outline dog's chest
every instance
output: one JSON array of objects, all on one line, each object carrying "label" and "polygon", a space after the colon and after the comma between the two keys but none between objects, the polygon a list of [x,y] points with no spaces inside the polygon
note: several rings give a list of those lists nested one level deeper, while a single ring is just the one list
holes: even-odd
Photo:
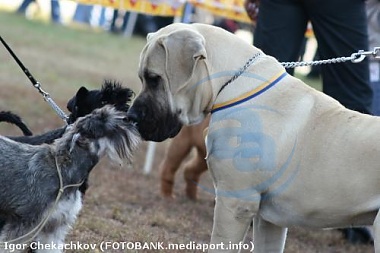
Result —
[{"label": "dog's chest", "polygon": [[299,165],[300,156],[296,151],[298,150],[297,131],[289,124],[284,121],[284,116],[280,111],[270,107],[254,104],[248,104],[249,106],[241,105],[217,112],[212,115],[206,142],[208,166],[218,189],[218,194],[223,194],[237,196],[253,201],[275,198],[287,190],[299,173]]},{"label": "dog's chest", "polygon": [[60,200],[58,201],[56,206],[52,212],[46,227],[47,229],[51,228],[52,230],[59,229],[59,227],[64,227],[72,225],[75,221],[78,214],[82,207],[82,195],[78,189],[76,191],[67,196],[65,196]]},{"label": "dog's chest", "polygon": [[227,161],[232,162],[235,169],[244,172],[250,172],[258,170],[265,171],[270,171],[276,168],[284,158],[280,151],[285,150],[290,152],[293,147],[296,140],[296,132],[289,127],[285,129],[284,124],[273,124],[276,119],[279,123],[281,118],[281,113],[268,107],[257,106],[248,104],[250,106],[240,106],[217,112],[212,115],[207,137],[207,156],[216,158],[220,161]]}]

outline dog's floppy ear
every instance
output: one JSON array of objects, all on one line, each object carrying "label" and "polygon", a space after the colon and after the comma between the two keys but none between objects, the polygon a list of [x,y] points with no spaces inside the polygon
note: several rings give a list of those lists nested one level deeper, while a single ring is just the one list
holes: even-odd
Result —
[{"label": "dog's floppy ear", "polygon": [[154,38],[155,32],[150,32],[152,33],[148,33],[146,37],[147,38],[147,42],[149,42],[150,41],[153,36]]},{"label": "dog's floppy ear", "polygon": [[205,39],[200,33],[190,29],[182,29],[184,30],[175,31],[163,37],[159,38],[158,43],[161,43],[165,50],[166,56],[165,67],[166,71],[166,75],[171,76],[169,79],[176,82],[180,81],[181,82],[185,81],[185,83],[181,83],[181,87],[191,78],[197,65],[199,61],[207,58],[207,55],[205,45]]}]

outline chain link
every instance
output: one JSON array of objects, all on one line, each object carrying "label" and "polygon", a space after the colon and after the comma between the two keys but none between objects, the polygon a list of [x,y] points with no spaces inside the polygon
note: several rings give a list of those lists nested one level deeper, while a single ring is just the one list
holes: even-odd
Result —
[{"label": "chain link", "polygon": [[375,58],[376,59],[380,59],[380,47],[375,47],[372,51],[368,51],[360,50],[356,53],[353,53],[351,56],[347,57],[341,57],[324,60],[313,61],[301,62],[281,62],[281,63],[284,67],[285,68],[291,68],[307,66],[312,66],[326,64],[336,63],[340,63],[350,61],[354,63],[358,63],[364,60],[367,56],[371,56]]},{"label": "chain link", "polygon": [[218,96],[222,90],[228,85],[237,79],[241,74],[245,72],[248,67],[252,65],[252,64],[261,54],[259,51],[258,53],[254,54],[246,63],[240,70],[236,72],[232,78],[227,81],[220,89],[218,93]]},{"label": "chain link", "polygon": [[[374,47],[373,51],[368,51],[360,50],[356,53],[354,53],[348,57],[340,57],[324,60],[313,61],[301,62],[281,62],[281,65],[285,68],[293,68],[306,66],[310,66],[326,64],[339,63],[350,61],[354,63],[358,63],[364,60],[367,56],[371,56],[376,59],[380,59],[380,47]],[[221,88],[218,93],[218,96],[222,90],[228,85],[237,79],[248,67],[252,65],[252,63],[261,55],[260,51],[252,56],[240,70],[236,72],[232,78],[227,81]]]}]

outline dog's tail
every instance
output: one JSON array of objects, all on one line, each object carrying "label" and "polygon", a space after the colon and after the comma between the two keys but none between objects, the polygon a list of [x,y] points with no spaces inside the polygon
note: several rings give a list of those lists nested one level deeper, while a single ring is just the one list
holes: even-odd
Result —
[{"label": "dog's tail", "polygon": [[9,111],[0,111],[0,122],[5,122],[13,124],[19,127],[25,136],[29,136],[33,135],[33,134],[29,128],[24,124],[21,118],[17,115]]}]

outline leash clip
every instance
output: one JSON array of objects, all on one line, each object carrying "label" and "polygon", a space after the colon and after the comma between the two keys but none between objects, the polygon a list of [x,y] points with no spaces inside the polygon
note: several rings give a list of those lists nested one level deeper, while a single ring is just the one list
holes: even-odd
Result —
[{"label": "leash clip", "polygon": [[45,98],[50,96],[49,93],[48,93],[41,88],[41,86],[40,82],[37,81],[37,82],[32,85],[38,90],[41,95]]},{"label": "leash clip", "polygon": [[51,97],[50,94],[42,89],[40,82],[36,81],[33,85],[43,97],[44,99],[52,108],[65,123],[67,124],[69,118],[64,112],[54,101]]},{"label": "leash clip", "polygon": [[380,59],[380,47],[375,47],[373,51],[373,57],[376,59]]},{"label": "leash clip", "polygon": [[371,56],[375,58],[376,59],[380,59],[380,47],[373,47],[375,48],[371,51],[368,51],[360,50],[356,53],[353,53],[351,56],[352,59],[350,60],[354,63],[358,63],[363,61],[367,56]]}]

